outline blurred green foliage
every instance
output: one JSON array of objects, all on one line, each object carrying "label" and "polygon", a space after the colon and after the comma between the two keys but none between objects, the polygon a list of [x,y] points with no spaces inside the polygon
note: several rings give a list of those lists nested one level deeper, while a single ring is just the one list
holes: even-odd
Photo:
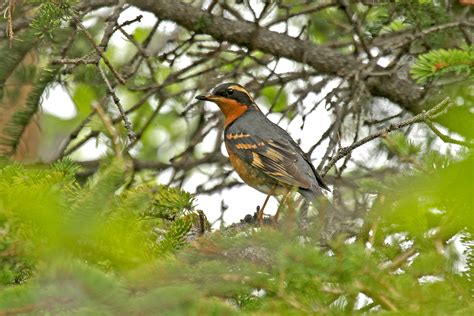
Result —
[{"label": "blurred green foliage", "polygon": [[[273,315],[330,314],[334,315],[376,312],[419,315],[474,314],[473,292],[474,246],[474,156],[471,149],[441,150],[434,144],[437,136],[422,129],[422,140],[409,138],[404,131],[384,136],[373,154],[382,158],[387,166],[397,166],[394,172],[383,178],[354,178],[351,183],[368,203],[360,233],[354,236],[338,235],[326,245],[320,245],[319,217],[310,212],[310,229],[303,234],[288,212],[283,215],[280,226],[259,228],[243,225],[210,232],[207,220],[194,204],[194,195],[178,188],[155,184],[156,172],[148,170],[132,174],[130,156],[120,161],[109,151],[99,159],[100,169],[91,176],[84,176],[78,164],[66,158],[47,165],[25,165],[5,160],[0,161],[0,314],[167,314],[171,315],[240,314]],[[11,48],[1,45],[5,56],[0,61],[0,82],[1,86],[14,72],[36,83],[25,108],[16,115],[7,130],[9,145],[17,147],[23,129],[37,110],[40,98],[51,82],[60,82],[66,87],[77,112],[75,117],[66,121],[48,114],[42,116],[45,152],[58,146],[58,139],[67,135],[90,114],[92,104],[103,104],[107,92],[95,65],[39,71],[44,59],[36,67],[14,70],[33,46],[50,53],[60,48],[52,39],[62,44],[71,34],[71,29],[60,28],[70,16],[72,1],[28,1],[38,6],[31,30],[17,36],[18,44]],[[166,54],[147,58],[148,64],[127,82],[130,89],[116,87],[122,103],[127,110],[146,96],[138,110],[129,115],[135,131],[144,130],[132,156],[135,160],[164,161],[181,152],[187,139],[184,129],[196,123],[180,113],[193,95],[179,95],[189,84],[174,77],[176,65],[165,64]],[[445,49],[459,42],[458,31],[444,30],[415,41],[413,46],[427,46],[433,49],[418,57],[411,74],[421,83],[453,80],[454,84],[443,85],[428,101],[428,105],[448,95],[457,105],[438,120],[447,127],[456,126],[460,136],[467,140],[474,138],[474,127],[464,114],[473,112],[472,49]],[[356,2],[349,7],[358,16],[363,17],[362,36],[369,38],[405,30],[410,31],[452,21],[442,7],[430,1],[400,1],[369,7]],[[344,52],[351,52],[352,35],[346,15],[339,8],[331,7],[308,15],[308,19],[294,19],[294,24],[308,23],[308,39],[318,44],[336,44]],[[239,71],[243,72],[268,57],[260,51],[241,57],[227,50],[214,66],[226,75]],[[259,91],[265,106],[292,119],[296,111],[288,111],[290,95],[286,86],[273,84]],[[118,68],[128,72],[132,50],[109,43],[105,56]],[[86,56],[92,50],[83,33],[78,33],[69,53],[70,58]],[[91,132],[106,134],[102,119],[95,117],[85,123],[85,128],[71,146],[81,141],[83,134]],[[278,14],[296,13],[309,3],[298,1],[283,1],[289,7]],[[136,28],[132,37],[139,43],[146,41],[151,28]],[[89,29],[93,37],[100,37],[105,22],[99,18]],[[346,204],[360,203],[351,190],[341,192]],[[363,168],[347,169],[343,180],[363,173]],[[159,87],[150,94],[137,88],[148,85]],[[107,113],[114,119],[120,118],[111,106]],[[110,145],[106,136],[95,141]],[[374,167],[369,173],[388,172]],[[209,21],[200,19],[199,24],[204,28]],[[185,54],[185,45],[174,54]],[[127,132],[118,127],[119,136]],[[112,77],[102,62],[107,76]]]},{"label": "blurred green foliage", "polygon": [[[189,231],[192,218],[192,197],[182,191],[164,186],[156,187],[141,186],[118,194],[124,183],[124,165],[118,161],[112,162],[84,186],[80,186],[74,178],[79,167],[67,159],[56,163],[51,168],[41,167],[26,167],[19,164],[5,164],[0,171],[0,202],[5,228],[15,223],[16,234],[15,242],[22,245],[21,250],[37,259],[46,260],[53,254],[84,257],[88,263],[115,269],[129,268],[138,263],[145,263],[153,257],[163,253],[155,242],[156,238],[151,228],[171,228],[180,232],[172,238],[180,237]],[[172,250],[169,246],[166,251]],[[173,241],[177,247],[178,242]]]},{"label": "blurred green foliage", "polygon": [[277,112],[282,112],[287,108],[288,104],[287,96],[286,93],[282,87],[274,86],[270,86],[263,89],[262,89],[261,93],[265,102],[272,111]]},{"label": "blurred green foliage", "polygon": [[[152,185],[127,188],[127,167],[121,161],[109,161],[98,174],[81,187],[74,178],[79,167],[67,159],[57,162],[50,167],[3,162],[0,170],[1,272],[0,308],[6,312],[17,311],[55,313],[59,312],[113,314],[118,312],[180,314],[212,314],[245,312],[263,314],[350,314],[357,310],[362,311],[377,310],[377,305],[388,311],[419,314],[457,313],[466,315],[473,312],[472,287],[474,216],[474,157],[471,151],[454,156],[433,152],[423,153],[400,135],[394,135],[386,143],[397,157],[411,157],[418,160],[416,169],[395,176],[388,182],[370,184],[370,191],[375,197],[360,235],[348,243],[342,236],[321,249],[319,242],[319,233],[315,225],[302,242],[299,230],[266,228],[254,231],[253,227],[210,233],[196,240],[196,231],[202,218],[193,208],[193,196],[178,189]],[[292,219],[284,216],[283,223]]]}]

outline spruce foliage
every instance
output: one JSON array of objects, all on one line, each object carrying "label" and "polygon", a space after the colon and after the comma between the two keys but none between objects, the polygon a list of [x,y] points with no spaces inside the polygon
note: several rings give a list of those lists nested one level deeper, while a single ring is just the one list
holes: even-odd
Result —
[{"label": "spruce foliage", "polygon": [[474,71],[474,46],[471,46],[464,50],[456,49],[447,50],[443,49],[433,50],[425,54],[420,55],[411,70],[412,76],[416,79],[418,83],[424,83],[428,80],[432,79],[441,78],[449,74],[460,76],[466,79],[472,80]]},{"label": "spruce foliage", "polygon": [[[130,313],[152,313],[191,314],[233,312],[237,311],[292,314],[309,313],[339,314],[382,309],[386,310],[421,314],[454,313],[468,314],[474,310],[472,303],[472,236],[474,229],[472,218],[473,156],[467,153],[457,160],[438,153],[427,154],[399,149],[396,156],[424,155],[420,172],[402,174],[383,186],[371,185],[376,197],[359,237],[348,242],[343,235],[321,248],[318,231],[315,227],[303,238],[299,229],[285,216],[281,227],[256,230],[251,227],[206,234],[197,240],[190,234],[194,228],[199,230],[198,213],[194,210],[192,195],[176,189],[149,185],[127,189],[125,167],[120,161],[109,162],[96,176],[83,186],[77,183],[74,176],[78,167],[68,159],[55,163],[52,167],[38,166],[29,167],[4,162],[0,170],[0,211],[4,234],[2,238],[3,286],[0,296],[0,306],[4,311],[96,313],[101,314]],[[459,253],[461,240],[467,248]]]},{"label": "spruce foliage", "polygon": [[37,39],[35,36],[33,31],[29,30],[20,36],[21,37],[16,38],[14,44],[10,48],[8,43],[4,43],[1,48],[3,55],[0,61],[0,99],[2,98],[5,92],[5,82],[12,74],[28,52],[37,44]]}]

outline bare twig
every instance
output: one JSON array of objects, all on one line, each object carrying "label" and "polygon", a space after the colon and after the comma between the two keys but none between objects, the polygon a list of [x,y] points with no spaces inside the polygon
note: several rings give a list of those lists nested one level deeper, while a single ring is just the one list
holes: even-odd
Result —
[{"label": "bare twig", "polygon": [[286,21],[291,18],[303,15],[308,14],[314,13],[336,5],[338,1],[324,1],[324,3],[320,3],[317,1],[315,1],[303,9],[299,11],[292,13],[286,15],[281,17],[277,18],[266,25],[264,26],[268,28],[279,23]]},{"label": "bare twig", "polygon": [[68,149],[64,151],[62,155],[58,157],[63,157],[67,156],[71,154],[81,147],[89,140],[99,135],[99,132],[97,131],[91,131],[83,138],[75,144]]},{"label": "bare twig", "polygon": [[143,15],[139,15],[134,18],[135,19],[128,20],[124,22],[119,25],[115,26],[114,31],[116,31],[116,30],[132,24],[137,22],[141,22],[141,20],[143,17]]},{"label": "bare twig", "polygon": [[387,263],[381,264],[379,267],[384,270],[391,270],[396,269],[402,265],[408,259],[415,254],[417,250],[413,247],[405,251],[391,261]]},{"label": "bare twig", "polygon": [[362,30],[359,22],[352,11],[349,4],[344,0],[338,0],[338,1],[343,8],[344,12],[345,13],[348,20],[352,25],[355,33],[356,33],[361,45],[367,56],[370,60],[372,57],[370,51],[370,50],[362,33]]},{"label": "bare twig", "polygon": [[[73,151],[68,152],[70,153],[66,153],[67,148],[71,142],[73,140],[78,136],[80,132],[86,125],[90,120],[95,112],[91,111],[87,117],[75,128],[73,132],[69,134],[69,135],[63,142],[58,152],[58,154],[57,158],[60,159],[69,154],[73,152]],[[80,147],[76,147],[76,149],[78,148]]]},{"label": "bare twig", "polygon": [[75,65],[90,64],[96,64],[98,59],[90,57],[89,58],[85,57],[80,57],[82,58],[59,58],[52,61],[52,64],[71,64]]},{"label": "bare twig", "polygon": [[428,126],[439,138],[445,142],[467,147],[470,148],[474,148],[474,143],[470,142],[463,141],[457,140],[444,134],[437,128],[436,127],[430,119],[426,119],[425,122]]},{"label": "bare twig", "polygon": [[7,16],[7,36],[9,40],[10,49],[12,46],[14,34],[13,27],[12,13],[14,9],[15,5],[15,0],[9,0],[7,11],[8,9]]},{"label": "bare twig", "polygon": [[133,130],[130,122],[124,110],[120,100],[116,94],[106,75],[100,65],[97,66],[97,67],[101,76],[105,83],[107,87],[108,91],[117,107],[124,123],[124,125],[127,130],[129,141],[133,143],[136,139],[136,135]]},{"label": "bare twig", "polygon": [[[462,26],[467,27],[465,22],[457,21],[455,22],[450,22],[434,26],[424,29],[418,30],[417,32],[413,32],[413,30],[402,31],[402,34],[396,34],[386,38],[382,37],[376,40],[372,44],[375,46],[381,46],[392,51],[399,48],[404,46],[418,39],[421,39],[432,33],[439,32],[450,28],[454,28]],[[394,38],[398,38],[395,41]],[[396,43],[395,45],[392,43]]]},{"label": "bare twig", "polygon": [[369,297],[373,298],[374,300],[384,308],[391,311],[396,311],[400,310],[398,308],[392,300],[383,293],[375,292],[371,291],[365,286],[358,281],[356,281],[355,284],[358,289],[363,293]]},{"label": "bare twig", "polygon": [[79,27],[84,33],[90,44],[92,45],[99,57],[96,62],[98,64],[99,60],[102,59],[107,66],[112,72],[116,78],[120,83],[125,85],[126,83],[125,81],[113,66],[103,53],[103,49],[97,45],[89,32],[86,27],[85,27],[77,16],[73,16],[74,21],[76,22]]},{"label": "bare twig", "polygon": [[110,118],[105,112],[102,108],[99,103],[94,103],[92,106],[95,111],[98,115],[102,122],[106,130],[110,136],[112,141],[113,147],[115,154],[118,159],[122,160],[123,158],[122,150],[120,144],[120,139],[118,134],[112,123],[111,119]]},{"label": "bare twig", "polygon": [[370,135],[358,141],[347,147],[340,148],[334,156],[322,170],[321,173],[324,176],[329,170],[329,169],[335,165],[337,161],[349,154],[355,149],[379,137],[384,136],[391,132],[416,123],[423,122],[433,119],[444,113],[452,104],[448,97],[428,111],[419,114],[411,118],[401,122],[395,124],[391,124],[387,127],[376,133]]}]

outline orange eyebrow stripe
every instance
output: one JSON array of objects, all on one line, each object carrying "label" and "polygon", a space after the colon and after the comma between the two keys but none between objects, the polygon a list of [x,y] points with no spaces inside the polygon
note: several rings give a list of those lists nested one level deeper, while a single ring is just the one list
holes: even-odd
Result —
[{"label": "orange eyebrow stripe", "polygon": [[237,85],[232,85],[234,86],[230,86],[229,89],[230,89],[242,92],[246,94],[250,99],[250,100],[254,101],[252,97],[249,92],[242,87],[241,87]]},{"label": "orange eyebrow stripe", "polygon": [[237,85],[233,85],[228,88],[230,89],[243,92],[247,94],[249,93],[244,89],[244,88]]}]

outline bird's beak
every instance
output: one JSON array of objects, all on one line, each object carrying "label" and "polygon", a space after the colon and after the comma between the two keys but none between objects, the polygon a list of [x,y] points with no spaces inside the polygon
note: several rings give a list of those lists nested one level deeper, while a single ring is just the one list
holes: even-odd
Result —
[{"label": "bird's beak", "polygon": [[206,94],[208,95],[199,95],[195,97],[197,100],[208,101],[213,101],[218,97],[211,94]]}]

